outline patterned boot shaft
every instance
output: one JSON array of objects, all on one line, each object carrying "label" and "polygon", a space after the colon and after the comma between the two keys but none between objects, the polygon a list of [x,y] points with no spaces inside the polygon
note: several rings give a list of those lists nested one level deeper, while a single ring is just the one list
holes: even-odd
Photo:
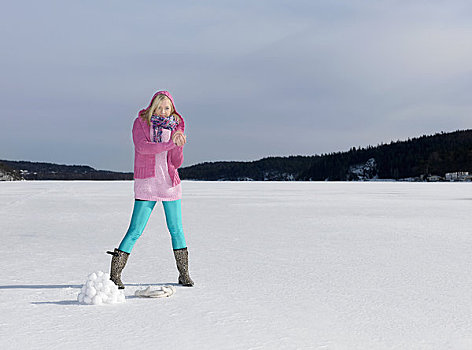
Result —
[{"label": "patterned boot shaft", "polygon": [[179,273],[178,283],[184,286],[190,286],[190,287],[194,285],[194,283],[190,277],[189,275],[188,266],[188,252],[187,248],[183,248],[183,249],[174,250],[174,254],[177,266]]},{"label": "patterned boot shaft", "polygon": [[114,252],[106,252],[113,255],[111,263],[110,275],[110,279],[117,285],[119,289],[124,289],[125,287],[121,280],[121,274],[127,262],[129,255],[129,253],[124,252],[116,248],[115,247]]}]

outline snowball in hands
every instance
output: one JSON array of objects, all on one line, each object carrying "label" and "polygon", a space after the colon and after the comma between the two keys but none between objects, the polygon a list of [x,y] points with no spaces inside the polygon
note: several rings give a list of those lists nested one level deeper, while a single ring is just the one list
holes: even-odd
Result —
[{"label": "snowball in hands", "polygon": [[90,273],[78,296],[79,303],[91,304],[98,305],[103,303],[110,304],[126,302],[124,292],[119,290],[117,286],[110,280],[110,275],[101,271]]}]

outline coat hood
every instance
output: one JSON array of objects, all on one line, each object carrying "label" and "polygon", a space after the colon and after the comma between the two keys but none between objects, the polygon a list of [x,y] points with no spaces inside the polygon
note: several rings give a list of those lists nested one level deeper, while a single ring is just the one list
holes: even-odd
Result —
[{"label": "coat hood", "polygon": [[157,96],[162,94],[169,98],[172,104],[174,112],[174,114],[177,114],[180,118],[180,122],[177,129],[181,129],[183,131],[185,127],[185,123],[183,118],[177,111],[175,107],[174,100],[170,93],[167,91],[162,90],[164,91],[159,91],[154,94],[148,106],[145,108],[139,111],[138,116],[139,118],[141,115],[141,113],[150,108],[154,100]]}]

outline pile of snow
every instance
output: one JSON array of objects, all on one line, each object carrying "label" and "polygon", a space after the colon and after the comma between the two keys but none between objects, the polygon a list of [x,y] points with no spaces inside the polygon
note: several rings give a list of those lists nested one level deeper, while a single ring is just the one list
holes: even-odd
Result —
[{"label": "pile of snow", "polygon": [[78,296],[78,303],[99,305],[103,303],[110,304],[120,303],[125,302],[125,296],[123,292],[119,290],[117,285],[114,284],[110,279],[110,275],[101,271],[94,272],[89,275]]}]

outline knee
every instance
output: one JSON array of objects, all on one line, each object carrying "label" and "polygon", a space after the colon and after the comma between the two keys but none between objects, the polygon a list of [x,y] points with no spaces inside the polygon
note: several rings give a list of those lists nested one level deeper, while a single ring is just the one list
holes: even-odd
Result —
[{"label": "knee", "polygon": [[170,231],[171,236],[183,235],[183,229],[181,225],[169,225],[168,227],[169,233]]},{"label": "knee", "polygon": [[135,227],[130,227],[126,235],[130,240],[135,241],[141,236],[142,232],[142,231]]}]

